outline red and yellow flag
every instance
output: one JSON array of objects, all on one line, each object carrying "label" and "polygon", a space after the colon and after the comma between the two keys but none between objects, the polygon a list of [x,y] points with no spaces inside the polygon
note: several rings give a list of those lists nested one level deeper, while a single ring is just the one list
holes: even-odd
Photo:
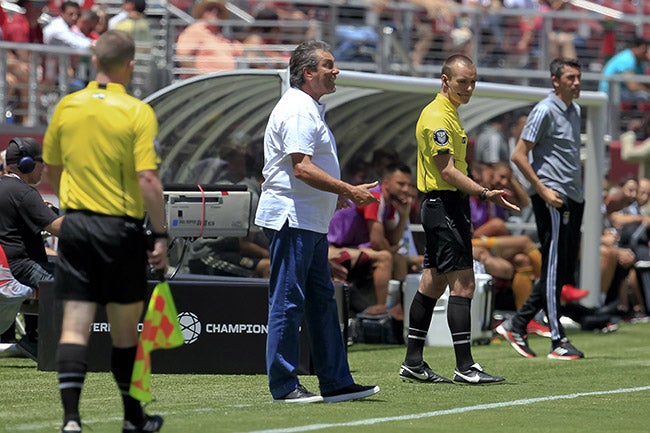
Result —
[{"label": "red and yellow flag", "polygon": [[168,282],[165,281],[157,284],[151,296],[145,317],[142,331],[139,339],[129,394],[137,400],[148,402],[152,401],[151,392],[151,364],[150,351],[161,348],[165,349],[177,347],[185,343],[178,321],[176,309]]}]

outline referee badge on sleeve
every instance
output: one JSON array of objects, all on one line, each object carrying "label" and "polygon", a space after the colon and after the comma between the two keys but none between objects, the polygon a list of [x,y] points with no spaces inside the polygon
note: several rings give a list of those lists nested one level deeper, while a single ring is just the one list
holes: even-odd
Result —
[{"label": "referee badge on sleeve", "polygon": [[437,129],[434,133],[434,139],[435,143],[439,146],[445,146],[447,145],[449,141],[449,137],[446,130],[442,129]]}]

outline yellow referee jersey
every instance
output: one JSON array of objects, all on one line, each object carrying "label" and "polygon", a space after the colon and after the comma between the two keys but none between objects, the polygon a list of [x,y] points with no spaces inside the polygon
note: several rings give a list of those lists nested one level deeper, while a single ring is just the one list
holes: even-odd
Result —
[{"label": "yellow referee jersey", "polygon": [[84,89],[68,95],[59,102],[44,136],[43,157],[46,164],[63,167],[59,195],[61,208],[67,210],[86,210],[105,215],[126,216],[141,219],[144,215],[144,204],[137,177],[137,171],[156,170],[160,162],[156,152],[155,144],[158,126],[154,111],[149,105],[127,94],[123,86],[116,83],[101,85],[93,81]]},{"label": "yellow referee jersey", "polygon": [[448,98],[439,93],[422,111],[416,126],[416,136],[418,148],[417,169],[417,188],[424,193],[436,190],[450,190],[455,191],[457,188],[444,181],[434,162],[434,156],[445,153],[453,155],[455,167],[467,175],[467,163],[466,159],[467,143],[467,136],[462,126],[455,106],[450,102]]}]

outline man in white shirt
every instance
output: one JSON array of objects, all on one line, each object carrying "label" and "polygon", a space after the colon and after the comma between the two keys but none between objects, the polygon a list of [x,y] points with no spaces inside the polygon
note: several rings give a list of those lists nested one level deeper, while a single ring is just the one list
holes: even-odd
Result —
[{"label": "man in white shirt", "polygon": [[91,47],[93,41],[89,38],[78,32],[73,29],[80,15],[80,8],[79,4],[73,1],[65,1],[61,7],[61,14],[50,22],[43,30],[43,40],[46,45],[50,45],[67,46],[72,48],[87,49]]},{"label": "man in white shirt", "polygon": [[[255,223],[263,228],[270,241],[269,315],[266,360],[270,391],[275,401],[288,403],[335,402],[364,398],[377,393],[380,387],[357,385],[352,378],[338,320],[338,312],[329,268],[327,234],[328,226],[340,196],[350,199],[358,205],[367,205],[377,200],[368,189],[377,183],[354,186],[340,180],[340,169],[334,136],[325,122],[325,105],[318,103],[321,96],[335,92],[335,79],[339,73],[328,45],[320,41],[308,41],[300,44],[293,52],[290,61],[290,88],[282,97],[272,112],[265,132],[263,182]],[[300,327],[304,316],[309,328],[312,362],[319,381],[321,397],[310,392],[298,382]]]}]

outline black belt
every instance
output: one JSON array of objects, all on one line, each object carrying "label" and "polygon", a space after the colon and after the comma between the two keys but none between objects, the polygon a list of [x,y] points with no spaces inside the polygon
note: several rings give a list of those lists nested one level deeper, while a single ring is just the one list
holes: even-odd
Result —
[{"label": "black belt", "polygon": [[459,198],[466,196],[466,194],[460,191],[456,190],[452,191],[453,190],[436,190],[425,193],[425,199],[432,199],[439,198],[443,199],[452,197]]}]

